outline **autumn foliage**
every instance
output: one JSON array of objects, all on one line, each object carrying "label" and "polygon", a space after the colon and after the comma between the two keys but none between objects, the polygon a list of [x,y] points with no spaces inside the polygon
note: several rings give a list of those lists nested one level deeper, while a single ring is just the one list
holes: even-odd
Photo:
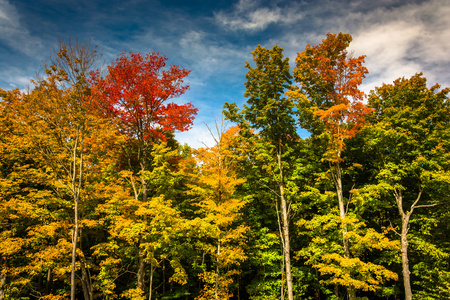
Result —
[{"label": "autumn foliage", "polygon": [[178,104],[169,101],[182,95],[188,90],[189,86],[183,82],[190,71],[177,66],[166,67],[167,58],[157,53],[149,53],[144,57],[139,53],[130,53],[128,54],[122,53],[113,64],[108,67],[108,73],[103,77],[99,70],[92,74],[92,95],[98,106],[106,114],[120,119],[122,124],[121,131],[130,136],[137,136],[143,139],[164,139],[163,131],[187,131],[192,123],[197,110],[191,103],[183,104]]},{"label": "autumn foliage", "polygon": [[[331,149],[330,158],[344,150],[345,146],[344,140],[351,138],[355,135],[364,123],[366,115],[370,114],[372,110],[363,104],[365,94],[359,88],[368,71],[363,65],[365,56],[353,57],[346,50],[353,38],[348,34],[338,33],[340,34],[328,34],[321,44],[314,46],[307,45],[306,50],[298,54],[296,61],[296,67],[294,71],[294,79],[301,84],[300,91],[310,99],[314,115],[324,122],[331,141],[330,145]],[[296,96],[291,91],[291,95]]]},{"label": "autumn foliage", "polygon": [[234,103],[225,103],[225,118],[239,125],[216,124],[216,131],[208,128],[214,143],[197,149],[178,143],[176,133],[191,129],[197,109],[183,97],[189,89],[187,68],[169,65],[166,57],[157,53],[122,53],[104,71],[96,70],[98,51],[87,43],[59,44],[45,70],[45,76],[35,79],[30,90],[0,91],[0,299],[108,299],[190,299],[207,300],[240,299],[251,300],[274,299],[450,299],[450,225],[450,118],[449,89],[435,85],[429,88],[422,72],[373,89],[366,105],[364,92],[359,88],[369,72],[364,65],[365,56],[353,57],[348,50],[352,38],[348,33],[327,34],[321,43],[298,52],[293,71],[280,45],[270,49],[259,46],[252,52],[253,62],[246,62],[245,104],[240,108]]}]

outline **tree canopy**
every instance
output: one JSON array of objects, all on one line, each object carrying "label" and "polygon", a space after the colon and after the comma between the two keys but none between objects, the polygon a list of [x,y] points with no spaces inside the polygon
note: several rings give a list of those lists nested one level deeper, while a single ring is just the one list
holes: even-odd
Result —
[{"label": "tree canopy", "polygon": [[[360,87],[369,71],[364,65],[365,55],[353,57],[348,49],[353,37],[346,33],[329,34],[317,45],[299,49],[292,71],[281,46],[266,48],[259,45],[251,53],[253,60],[246,62],[245,103],[240,107],[232,102],[224,104],[224,120],[209,132],[215,144],[197,149],[178,143],[175,133],[190,130],[199,109],[179,98],[189,91],[188,70],[180,66],[168,66],[166,57],[157,53],[122,53],[102,71],[97,69],[101,54],[89,43],[59,41],[44,69],[46,75],[32,80],[33,86],[27,91],[0,91],[0,299],[252,299],[446,299],[450,297],[450,225],[450,113],[449,88],[428,84],[423,73],[374,87],[367,97]],[[301,138],[298,132],[307,129],[310,136]]]}]

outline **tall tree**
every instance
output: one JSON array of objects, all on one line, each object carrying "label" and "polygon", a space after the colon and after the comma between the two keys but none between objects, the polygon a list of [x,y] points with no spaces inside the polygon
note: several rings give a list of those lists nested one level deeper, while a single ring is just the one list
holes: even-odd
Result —
[{"label": "tall tree", "polygon": [[[250,128],[257,130],[268,147],[267,155],[275,166],[271,175],[276,187],[272,190],[278,199],[277,210],[281,212],[280,236],[283,248],[284,269],[286,278],[288,300],[293,300],[293,291],[291,267],[291,252],[289,231],[290,215],[290,205],[286,193],[286,155],[294,142],[298,138],[293,115],[294,103],[284,96],[285,91],[290,87],[292,77],[289,70],[289,59],[282,56],[283,49],[276,45],[270,50],[259,45],[252,54],[256,67],[247,62],[246,66],[249,70],[247,74],[246,90],[244,96],[249,99],[240,112],[235,103],[224,105],[226,117],[235,122],[243,124],[247,123]],[[281,292],[282,298],[285,293]]]},{"label": "tall tree", "polygon": [[66,287],[61,283],[69,281],[66,274],[70,274],[70,257],[71,245],[69,232],[72,225],[70,213],[71,209],[70,193],[62,187],[60,183],[44,160],[37,154],[38,150],[33,140],[29,138],[30,130],[26,123],[21,122],[22,116],[18,116],[14,108],[23,96],[18,90],[10,92],[0,91],[2,99],[0,103],[0,243],[1,274],[0,289],[0,299],[18,298],[31,294],[40,296],[51,293],[58,286],[64,292]]},{"label": "tall tree", "polygon": [[[77,245],[79,238],[79,211],[85,177],[86,144],[93,120],[90,115],[90,87],[88,81],[89,72],[95,67],[98,62],[99,55],[95,47],[90,44],[70,41],[66,44],[61,39],[51,58],[50,63],[46,69],[46,77],[34,81],[36,87],[28,94],[23,94],[14,105],[17,115],[21,122],[28,126],[29,132],[27,136],[36,147],[36,153],[49,167],[61,185],[65,187],[72,197],[73,205],[73,221],[72,236],[71,299],[75,299],[76,287],[75,277],[77,254]],[[92,297],[92,292],[84,290],[88,294]]]},{"label": "tall tree", "polygon": [[[364,95],[358,88],[368,71],[363,65],[364,61],[364,55],[357,58],[351,57],[346,50],[352,40],[351,34],[328,34],[321,44],[314,46],[307,45],[306,50],[297,55],[294,73],[295,80],[299,85],[299,89],[287,93],[291,97],[298,100],[298,109],[302,126],[312,131],[326,142],[326,151],[323,159],[329,163],[330,171],[337,193],[339,212],[342,224],[342,239],[344,247],[345,258],[351,258],[348,236],[348,230],[346,221],[348,202],[344,197],[341,165],[343,152],[345,148],[345,140],[351,138],[356,134],[363,123],[365,117],[372,111],[362,103]],[[356,299],[354,287],[348,286],[349,299]]]},{"label": "tall tree", "polygon": [[[98,71],[92,75],[93,93],[97,101],[98,107],[103,111],[105,116],[117,120],[119,128],[129,139],[136,141],[137,151],[136,158],[130,152],[127,158],[128,162],[128,169],[138,175],[139,184],[133,181],[131,183],[136,201],[141,200],[146,203],[149,194],[147,176],[151,162],[150,152],[154,143],[166,139],[165,132],[182,131],[188,130],[197,111],[190,103],[181,105],[174,103],[172,99],[183,95],[189,86],[183,83],[185,77],[191,72],[183,68],[176,66],[165,67],[167,58],[157,53],[150,53],[144,56],[130,52],[128,55],[124,53],[109,67],[105,77]],[[138,286],[143,292],[145,289],[145,276],[144,247],[139,246],[137,281]],[[138,168],[133,168],[133,160],[137,160]],[[145,213],[142,219],[147,220]],[[144,243],[141,236],[140,244]]]},{"label": "tall tree", "polygon": [[412,214],[418,210],[448,202],[448,193],[450,186],[450,171],[448,161],[449,145],[448,141],[450,125],[449,121],[450,103],[448,98],[449,88],[439,90],[439,85],[428,88],[423,74],[416,74],[409,79],[401,78],[375,89],[369,97],[369,106],[375,110],[371,120],[371,125],[366,128],[368,139],[366,146],[373,158],[376,169],[374,176],[377,182],[374,188],[378,191],[382,191],[394,198],[400,217],[400,231],[403,281],[405,294],[405,299],[413,299],[408,251],[408,236]]},{"label": "tall tree", "polygon": [[[137,288],[129,282],[134,280],[129,272],[141,249],[143,255],[142,259],[149,265],[148,299],[154,299],[157,284],[156,271],[162,268],[165,272],[165,261],[169,262],[173,272],[169,280],[182,284],[186,284],[185,271],[180,262],[179,248],[184,248],[179,241],[186,230],[184,226],[186,222],[180,215],[180,211],[173,204],[177,199],[172,198],[178,182],[183,175],[179,168],[180,159],[178,149],[171,149],[165,142],[154,146],[150,155],[153,161],[152,170],[147,172],[145,176],[149,183],[149,194],[146,202],[135,198],[131,182],[137,180],[131,171],[125,170],[120,171],[112,170],[108,172],[109,179],[101,188],[106,199],[105,203],[97,207],[97,212],[101,216],[98,222],[109,234],[108,241],[95,245],[95,256],[101,259],[99,281],[103,297],[110,297],[115,294],[119,294],[130,299],[144,299],[142,288]],[[166,284],[163,278],[162,286]]]},{"label": "tall tree", "polygon": [[193,222],[194,227],[206,228],[201,233],[201,239],[196,245],[211,258],[213,268],[202,265],[203,272],[199,275],[205,286],[197,299],[229,299],[233,296],[231,288],[233,277],[239,274],[238,266],[247,258],[243,250],[245,233],[249,228],[241,222],[241,210],[246,203],[244,199],[235,197],[235,191],[237,186],[243,183],[245,179],[237,178],[236,167],[239,161],[233,150],[239,147],[237,138],[239,127],[233,127],[224,132],[223,121],[221,126],[217,126],[217,137],[213,135],[215,142],[213,147],[199,149],[196,156],[198,163],[201,167],[197,177],[197,184],[191,186],[191,193],[196,196],[195,200],[201,212],[201,218],[196,218]]}]

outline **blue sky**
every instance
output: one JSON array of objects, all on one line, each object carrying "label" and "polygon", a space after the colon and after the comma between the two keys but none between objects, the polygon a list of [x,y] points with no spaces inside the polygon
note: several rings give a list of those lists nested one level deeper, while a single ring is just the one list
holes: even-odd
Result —
[{"label": "blue sky", "polygon": [[306,0],[302,1],[284,0],[261,1],[257,0],[193,0],[132,0],[128,1],[110,0],[0,0],[0,87],[7,90],[15,88],[25,89],[37,72],[42,72],[43,66],[58,38],[88,40],[102,49],[106,63],[112,62],[121,52],[158,52],[167,56],[170,64],[180,65],[192,71],[188,78],[190,90],[177,101],[190,102],[199,110],[194,126],[189,132],[176,135],[180,142],[196,147],[213,144],[205,123],[212,127],[214,118],[220,119],[223,103],[235,102],[240,106],[244,103],[245,61],[252,61],[251,51],[259,44],[269,49],[276,44],[283,47],[292,67],[297,53],[303,51],[307,44],[318,45],[327,33],[347,32],[354,37],[351,48],[355,55],[366,55],[366,66],[370,72],[361,88],[367,92],[383,83],[390,83],[398,77],[409,77],[418,72],[424,72],[430,86],[437,82],[445,87],[450,85],[450,0]]}]

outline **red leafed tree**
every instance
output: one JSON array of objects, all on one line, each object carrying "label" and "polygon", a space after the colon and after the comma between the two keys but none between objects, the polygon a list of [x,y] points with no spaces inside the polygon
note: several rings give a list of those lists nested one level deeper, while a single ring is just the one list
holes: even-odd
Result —
[{"label": "red leafed tree", "polygon": [[108,69],[108,74],[104,78],[98,71],[92,74],[93,92],[100,105],[109,116],[120,118],[121,128],[126,135],[143,140],[152,140],[165,139],[163,132],[168,131],[172,132],[176,130],[183,131],[188,130],[192,123],[197,110],[191,103],[180,105],[169,101],[185,93],[189,86],[184,84],[184,79],[191,71],[177,66],[166,67],[167,58],[157,53],[149,53],[144,58],[141,54],[129,52],[129,54],[123,53]]},{"label": "red leafed tree", "polygon": [[[191,72],[178,66],[166,66],[167,58],[157,53],[150,53],[143,57],[140,53],[122,53],[113,64],[109,66],[107,74],[103,77],[99,71],[91,74],[92,88],[92,94],[98,107],[103,114],[117,122],[120,131],[127,136],[130,141],[129,145],[135,145],[138,149],[124,149],[130,170],[134,173],[130,180],[134,196],[136,201],[146,202],[149,194],[147,187],[148,173],[151,167],[151,159],[150,155],[153,144],[167,139],[169,133],[176,131],[187,131],[192,124],[197,110],[191,103],[183,104],[177,104],[172,101],[186,92],[189,86],[184,83],[184,78]],[[145,259],[141,239],[138,246],[138,261],[137,284],[141,291],[145,291]],[[132,163],[137,160],[139,166],[135,167]],[[133,178],[137,178],[141,184],[136,183]],[[147,221],[147,216],[143,216],[144,220]]]}]

